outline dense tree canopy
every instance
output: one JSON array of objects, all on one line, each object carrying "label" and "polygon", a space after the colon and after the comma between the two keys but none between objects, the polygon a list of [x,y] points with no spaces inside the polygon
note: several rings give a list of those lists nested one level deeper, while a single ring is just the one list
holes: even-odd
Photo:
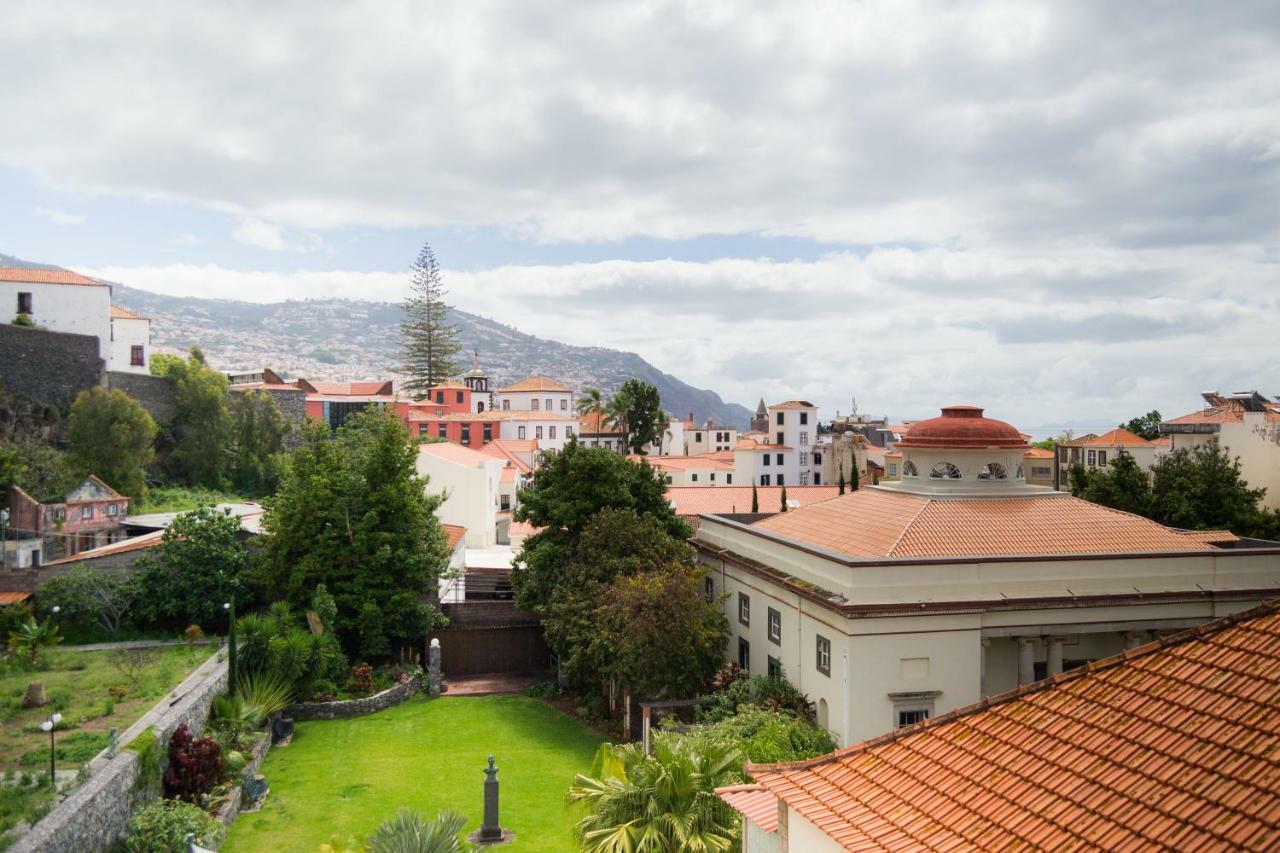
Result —
[{"label": "dense tree canopy", "polygon": [[1239,460],[1232,457],[1214,441],[1191,449],[1181,448],[1163,457],[1153,470],[1151,517],[1166,525],[1191,529],[1227,529],[1239,535],[1275,536],[1280,533],[1275,513],[1264,512],[1259,505],[1266,490],[1250,488],[1241,475]]},{"label": "dense tree canopy", "polygon": [[224,374],[209,367],[198,347],[193,347],[187,360],[172,359],[163,363],[164,375],[174,382],[176,411],[172,427],[176,445],[168,461],[170,470],[188,484],[217,490],[226,488],[232,438],[232,424],[229,405],[228,380]]},{"label": "dense tree canopy", "polygon": [[1133,418],[1119,426],[1149,441],[1160,438],[1160,425],[1162,421],[1162,417],[1159,411],[1153,410],[1144,415]]},{"label": "dense tree canopy", "polygon": [[1113,508],[1140,515],[1150,515],[1152,506],[1152,492],[1149,474],[1139,466],[1130,454],[1120,453],[1112,458],[1107,468],[1086,473],[1080,497],[1086,500]]},{"label": "dense tree canopy", "polygon": [[182,628],[192,623],[207,627],[225,625],[227,616],[222,606],[233,598],[243,601],[252,594],[247,579],[247,555],[240,536],[240,520],[235,516],[212,507],[204,507],[177,516],[165,531],[161,544],[139,561],[134,612],[141,624]]},{"label": "dense tree canopy", "polygon": [[666,429],[667,417],[661,406],[659,392],[655,386],[637,379],[628,379],[613,396],[605,408],[609,420],[624,433],[626,443],[633,453],[642,454],[648,445],[660,441]]},{"label": "dense tree canopy", "polygon": [[145,493],[144,466],[151,460],[157,428],[155,422],[142,406],[121,391],[96,387],[79,393],[72,406],[66,430],[72,466],[79,473],[96,475],[118,492],[140,500]]},{"label": "dense tree canopy", "polygon": [[264,496],[273,493],[278,483],[286,439],[291,427],[270,395],[262,391],[249,391],[234,395],[230,404],[231,426],[231,482],[240,494],[251,496]]},{"label": "dense tree canopy", "polygon": [[[440,498],[428,497],[416,469],[417,451],[402,423],[390,412],[367,411],[353,417],[333,434],[324,425],[308,424],[301,445],[289,455],[277,494],[266,501],[260,562],[260,578],[273,597],[286,599],[296,610],[304,611],[318,583],[324,583],[337,605],[336,631],[349,655],[395,643],[419,643],[434,623],[436,614],[423,599],[447,564],[445,538],[434,513]],[[369,603],[379,612],[377,626],[366,618]]]}]

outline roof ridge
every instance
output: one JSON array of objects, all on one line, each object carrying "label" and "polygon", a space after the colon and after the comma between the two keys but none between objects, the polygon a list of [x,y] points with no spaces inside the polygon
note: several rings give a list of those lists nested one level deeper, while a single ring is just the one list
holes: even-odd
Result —
[{"label": "roof ridge", "polygon": [[999,694],[984,697],[979,701],[950,710],[943,714],[836,750],[826,755],[815,758],[765,764],[746,763],[745,770],[749,775],[758,772],[776,773],[814,768],[903,738],[916,733],[929,730],[1051,688],[1057,685],[1084,678],[1179,644],[1221,632],[1242,622],[1280,611],[1280,599],[1268,599],[1253,607],[1227,615],[1157,639],[1136,648],[1090,662],[1071,670],[1017,687]]},{"label": "roof ridge", "polygon": [[937,502],[930,498],[923,498],[923,504],[904,525],[902,530],[894,541],[886,551],[886,556],[893,557],[896,551],[923,513]]}]

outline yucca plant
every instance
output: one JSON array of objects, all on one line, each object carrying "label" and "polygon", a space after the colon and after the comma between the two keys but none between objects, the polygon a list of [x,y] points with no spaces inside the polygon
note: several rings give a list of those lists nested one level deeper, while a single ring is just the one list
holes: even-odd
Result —
[{"label": "yucca plant", "polygon": [[464,853],[476,848],[457,837],[467,821],[464,816],[452,811],[443,811],[430,821],[426,821],[418,812],[402,807],[393,818],[386,821],[365,841],[349,840],[343,844],[327,844],[320,847],[321,853]]},{"label": "yucca plant", "polygon": [[665,853],[684,850],[696,853],[725,853],[735,849],[741,832],[737,814],[713,792],[716,787],[742,782],[743,754],[734,746],[722,740],[697,736],[655,735],[651,755],[646,756],[639,744],[601,746],[589,775],[578,774],[567,796],[585,812],[574,828],[581,850],[591,853]]},{"label": "yucca plant", "polygon": [[292,690],[289,685],[280,675],[270,672],[247,673],[240,678],[236,686],[235,695],[241,706],[240,718],[252,722],[253,729],[260,726],[266,719],[287,707],[292,700]]}]

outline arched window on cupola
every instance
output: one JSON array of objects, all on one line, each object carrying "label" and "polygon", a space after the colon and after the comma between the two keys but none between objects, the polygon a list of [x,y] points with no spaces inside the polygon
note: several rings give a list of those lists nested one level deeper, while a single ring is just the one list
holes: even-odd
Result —
[{"label": "arched window on cupola", "polygon": [[1022,464],[1019,464],[1016,471],[1016,479],[1024,479],[1024,469]]},{"label": "arched window on cupola", "polygon": [[993,462],[983,466],[978,476],[978,480],[1008,480],[1007,470],[1002,464]]},{"label": "arched window on cupola", "polygon": [[958,467],[952,463],[948,462],[939,462],[933,466],[930,472],[929,477],[933,479],[940,479],[959,480],[962,476]]},{"label": "arched window on cupola", "polygon": [[903,477],[918,477],[918,471],[913,461],[908,460],[904,463],[903,470]]}]

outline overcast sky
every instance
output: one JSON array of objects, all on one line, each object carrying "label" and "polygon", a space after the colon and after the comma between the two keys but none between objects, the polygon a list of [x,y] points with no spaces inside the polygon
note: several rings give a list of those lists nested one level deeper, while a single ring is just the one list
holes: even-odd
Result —
[{"label": "overcast sky", "polygon": [[1023,426],[1194,410],[1204,389],[1280,391],[1280,3],[747,3],[459,3],[451,10],[422,2],[133,4],[6,3],[0,45],[0,251],[170,293],[261,300],[327,295],[398,299],[419,244],[432,242],[456,305],[556,340],[635,350],[663,369],[738,402],[804,396],[823,407],[922,416],[947,403],[975,403]]}]

